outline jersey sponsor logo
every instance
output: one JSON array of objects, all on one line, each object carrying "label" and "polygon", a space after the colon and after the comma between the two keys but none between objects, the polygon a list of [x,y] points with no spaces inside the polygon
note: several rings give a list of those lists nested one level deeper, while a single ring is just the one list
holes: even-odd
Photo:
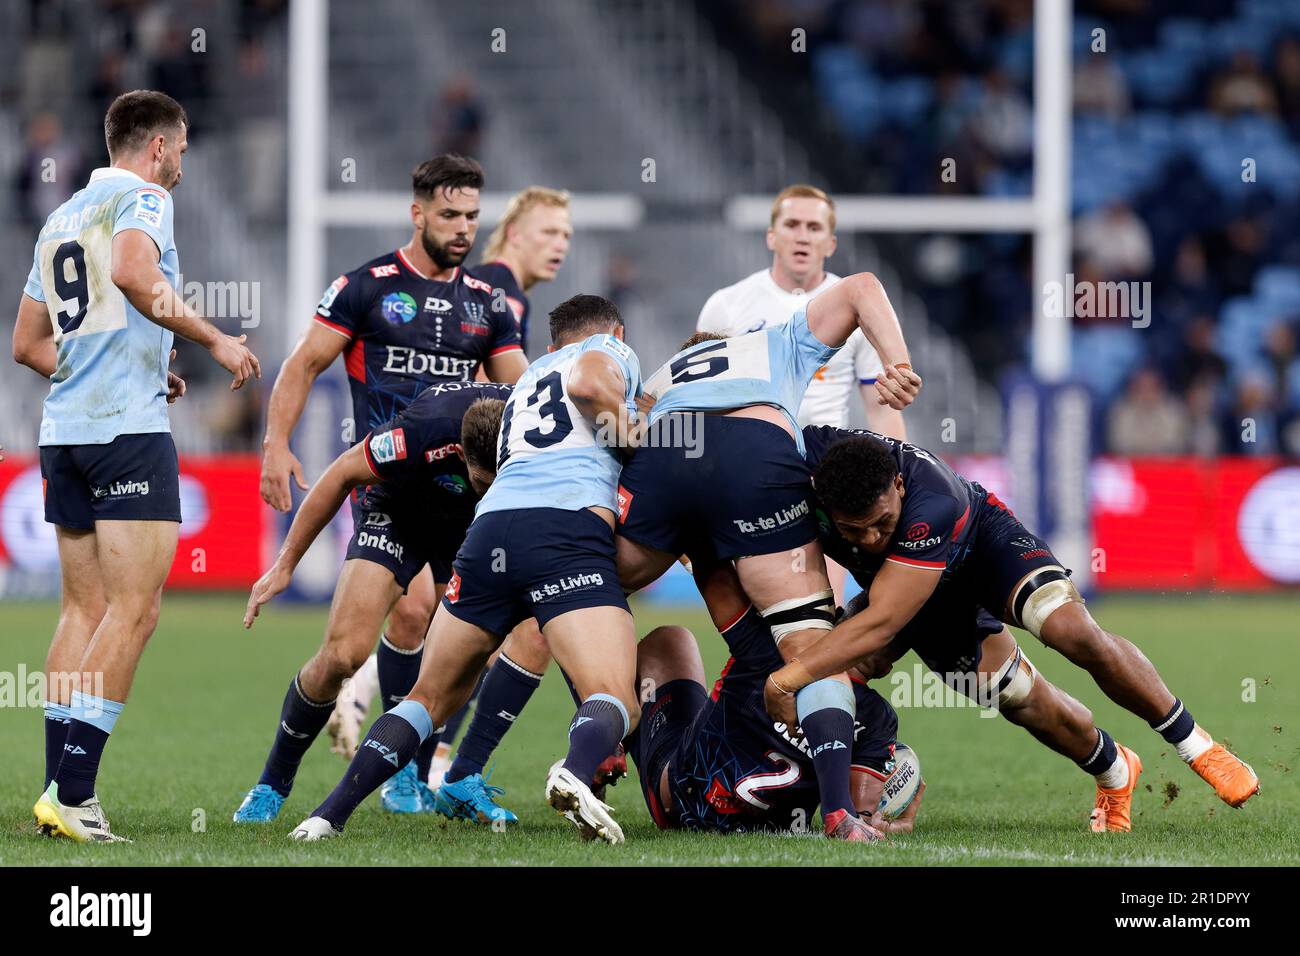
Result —
[{"label": "jersey sponsor logo", "polygon": [[391,525],[392,519],[388,514],[379,512],[369,512],[366,516],[364,524],[368,527],[387,527]]},{"label": "jersey sponsor logo", "polygon": [[615,337],[610,335],[606,335],[602,337],[601,346],[608,351],[624,359],[625,361],[629,361],[631,356],[631,350],[629,346]]},{"label": "jersey sponsor logo", "polygon": [[318,306],[318,312],[325,316],[329,316],[329,311],[337,297],[346,286],[349,281],[346,275],[341,275],[331,284],[324,294]]},{"label": "jersey sponsor logo", "polygon": [[633,493],[629,492],[620,484],[617,489],[617,494],[616,499],[618,515],[618,522],[621,524],[625,522],[634,497]]},{"label": "jersey sponsor logo", "polygon": [[434,449],[425,450],[425,460],[430,463],[441,460],[456,454],[463,450],[462,445],[458,443],[450,443]]},{"label": "jersey sponsor logo", "polygon": [[162,192],[150,189],[142,189],[137,192],[134,214],[134,218],[156,228],[161,228],[165,201]]},{"label": "jersey sponsor logo", "polygon": [[490,334],[491,327],[485,316],[486,311],[482,303],[466,301],[462,303],[466,318],[460,324],[462,333],[471,335],[486,336]]},{"label": "jersey sponsor logo", "polygon": [[743,802],[736,797],[725,787],[720,778],[715,777],[705,797],[706,802],[717,812],[725,815],[729,815],[743,812],[746,808]]},{"label": "jersey sponsor logo", "polygon": [[452,305],[451,301],[436,297],[430,296],[425,299],[423,310],[427,312],[443,313],[451,311]]},{"label": "jersey sponsor logo", "polygon": [[98,499],[113,497],[146,496],[150,493],[149,481],[118,481],[106,486],[91,486],[92,496]]},{"label": "jersey sponsor logo", "polygon": [[397,428],[390,431],[377,434],[372,436],[369,443],[371,455],[376,463],[386,463],[406,459],[406,445],[403,429]]},{"label": "jersey sponsor logo", "polygon": [[905,534],[906,539],[910,541],[916,541],[928,537],[930,533],[930,528],[929,524],[923,521],[919,521],[910,526]]},{"label": "jersey sponsor logo", "polygon": [[386,349],[386,359],[382,372],[406,375],[429,375],[433,376],[467,378],[477,365],[478,361],[442,354],[420,352],[412,347],[388,345]]},{"label": "jersey sponsor logo", "polygon": [[1021,560],[1031,560],[1050,557],[1051,553],[1047,549],[1041,548],[1037,548],[1020,553]]},{"label": "jersey sponsor logo", "polygon": [[397,292],[386,295],[383,299],[381,305],[381,313],[384,319],[393,324],[407,324],[416,316],[418,310],[414,298],[406,292]]},{"label": "jersey sponsor logo", "polygon": [[915,540],[906,540],[898,542],[900,547],[910,550],[921,550],[938,545],[943,539],[939,536],[931,536],[931,537]]},{"label": "jersey sponsor logo", "polygon": [[358,534],[357,543],[358,547],[376,550],[391,555],[399,561],[403,561],[404,553],[404,546],[398,542],[392,540],[384,533],[372,533],[363,529]]},{"label": "jersey sponsor logo", "polygon": [[370,271],[373,277],[378,278],[394,277],[399,275],[400,270],[398,264],[385,264],[378,266],[372,267]]},{"label": "jersey sponsor logo", "polygon": [[456,603],[459,597],[459,592],[461,585],[461,581],[458,572],[453,572],[451,578],[446,587],[444,596],[446,601],[450,604]]},{"label": "jersey sponsor logo", "polygon": [[457,495],[461,495],[466,494],[469,490],[469,486],[468,482],[464,477],[457,475],[439,475],[434,478],[435,483],[450,493]]},{"label": "jersey sponsor logo", "polygon": [[468,287],[490,294],[493,292],[491,285],[464,272],[463,277],[464,282]]}]

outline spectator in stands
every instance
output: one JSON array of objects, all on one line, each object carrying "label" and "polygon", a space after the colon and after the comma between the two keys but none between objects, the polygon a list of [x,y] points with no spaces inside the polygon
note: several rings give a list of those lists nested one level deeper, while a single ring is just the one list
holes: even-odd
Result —
[{"label": "spectator in stands", "polygon": [[1272,86],[1264,74],[1256,57],[1247,51],[1238,51],[1234,56],[1230,66],[1215,76],[1211,81],[1209,105],[1212,110],[1226,116],[1248,113],[1270,115],[1278,113],[1277,99]]},{"label": "spectator in stands", "polygon": [[1075,71],[1073,81],[1073,92],[1074,108],[1078,113],[1101,115],[1113,119],[1117,119],[1127,115],[1130,109],[1130,94],[1123,71],[1117,66],[1113,58],[1101,55],[1087,55]]},{"label": "spectator in stands", "polygon": [[39,226],[54,209],[80,187],[83,175],[81,154],[74,144],[65,138],[60,121],[54,114],[45,113],[35,116],[28,126],[26,147],[15,177],[15,203],[24,225]]},{"label": "spectator in stands", "polygon": [[485,122],[484,110],[474,90],[472,79],[463,75],[455,78],[444,88],[436,107],[434,119],[434,153],[448,152],[471,156],[479,154]]},{"label": "spectator in stands", "polygon": [[1134,374],[1123,396],[1117,400],[1111,410],[1108,422],[1108,446],[1112,453],[1122,455],[1173,455],[1185,453],[1188,448],[1189,421],[1187,411],[1177,399],[1169,394],[1159,373],[1152,367],[1143,367]]},{"label": "spectator in stands", "polygon": [[1141,279],[1149,274],[1153,264],[1153,253],[1151,233],[1144,221],[1123,201],[1118,199],[1101,208],[1085,215],[1076,222],[1074,233],[1075,249],[1083,257],[1095,264],[1107,281]]},{"label": "spectator in stands", "polygon": [[1208,458],[1220,455],[1223,449],[1223,437],[1222,418],[1217,399],[1219,381],[1211,376],[1204,376],[1192,382],[1185,394],[1187,421],[1187,453]]},{"label": "spectator in stands", "polygon": [[1227,373],[1227,362],[1216,350],[1216,327],[1213,317],[1208,314],[1200,314],[1188,325],[1183,341],[1183,350],[1173,370],[1173,381],[1178,388],[1189,389],[1197,382],[1211,382],[1216,386],[1223,381]]},{"label": "spectator in stands", "polygon": [[1265,335],[1263,349],[1266,368],[1270,374],[1274,392],[1285,406],[1287,397],[1289,376],[1297,361],[1295,329],[1288,321],[1280,321],[1269,328]]},{"label": "spectator in stands", "polygon": [[1273,69],[1277,100],[1280,116],[1290,125],[1293,136],[1300,134],[1300,40],[1293,36],[1282,38],[1275,48]]},{"label": "spectator in stands", "polygon": [[191,110],[191,134],[202,125],[201,119],[204,111],[198,107],[209,98],[209,90],[206,55],[191,50],[191,34],[184,28],[173,24],[166,27],[159,45],[159,53],[151,65],[151,86],[156,89],[164,90],[180,102],[196,105]]},{"label": "spectator in stands", "polygon": [[1188,325],[1197,317],[1215,313],[1221,299],[1215,278],[1208,268],[1204,245],[1196,234],[1189,234],[1179,242],[1172,271],[1162,288],[1159,312],[1181,327]]},{"label": "spectator in stands", "polygon": [[1009,163],[1023,163],[1028,159],[1032,142],[1032,111],[1026,98],[1003,71],[994,68],[986,74],[983,81],[983,95],[972,118],[971,127],[981,145],[1000,160]]},{"label": "spectator in stands", "polygon": [[1261,215],[1242,214],[1231,219],[1223,229],[1215,232],[1210,238],[1207,247],[1208,258],[1214,265],[1214,271],[1225,296],[1250,294],[1254,277],[1269,250],[1269,228]]},{"label": "spectator in stands", "polygon": [[1253,369],[1242,375],[1237,387],[1235,399],[1224,427],[1226,449],[1229,453],[1256,456],[1279,454],[1279,424],[1274,391],[1267,370]]}]

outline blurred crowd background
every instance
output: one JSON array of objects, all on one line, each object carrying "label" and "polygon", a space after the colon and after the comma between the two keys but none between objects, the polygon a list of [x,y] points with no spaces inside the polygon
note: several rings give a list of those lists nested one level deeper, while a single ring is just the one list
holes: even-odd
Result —
[{"label": "blurred crowd background", "polygon": [[[548,4],[335,0],[330,9],[329,140],[318,148],[334,188],[406,190],[410,167],[433,151],[456,150],[481,157],[494,192],[540,183],[574,191],[635,193],[648,205],[646,224],[634,231],[580,229],[559,280],[534,292],[534,316],[575,291],[601,291],[620,302],[644,366],[656,366],[691,327],[706,296],[767,262],[760,232],[736,232],[722,222],[723,203],[735,193],[774,193],[789,181],[810,180],[837,194],[1029,196],[1033,183],[1033,0],[557,0]],[[1073,25],[1073,269],[1075,280],[1150,282],[1149,327],[1135,328],[1127,315],[1074,320],[1072,373],[1097,397],[1097,449],[1123,455],[1300,455],[1300,6],[1295,0],[1076,0]],[[101,125],[105,106],[122,90],[155,86],[180,99],[194,121],[176,222],[185,280],[258,281],[262,295],[253,344],[272,373],[297,333],[285,301],[288,0],[0,0],[0,182],[0,301],[17,305],[39,223],[105,159]],[[842,231],[833,271],[877,270],[895,299],[930,383],[912,427],[919,442],[936,442],[941,420],[962,412],[955,451],[993,451],[1003,446],[998,381],[1028,363],[1032,302],[1029,237],[1004,234],[880,235]],[[176,407],[182,451],[255,450],[269,381],[232,396],[204,357],[182,347],[178,365],[193,385],[192,399]],[[10,450],[33,448],[44,383],[13,365],[0,378],[0,439]],[[332,230],[320,282],[406,240],[407,222]],[[503,23],[509,30],[505,54],[490,50],[489,33]],[[790,55],[794,29],[806,30],[807,55]],[[356,184],[340,182],[339,162],[355,158]],[[655,181],[643,181],[643,158],[656,159]],[[939,177],[943,160],[956,159],[954,181]],[[52,183],[40,174],[51,157],[59,173]]]}]

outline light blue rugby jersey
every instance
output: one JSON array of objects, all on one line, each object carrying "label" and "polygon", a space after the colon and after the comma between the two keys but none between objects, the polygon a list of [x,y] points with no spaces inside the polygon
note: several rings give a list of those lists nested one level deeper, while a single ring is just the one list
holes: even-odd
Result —
[{"label": "light blue rugby jersey", "polygon": [[106,444],[122,434],[169,432],[166,374],[174,335],[136,310],[111,280],[113,236],[129,228],[146,232],[160,251],[160,268],[167,282],[177,287],[179,263],[173,236],[173,204],[168,191],[122,168],[95,169],[88,183],[50,215],[37,238],[32,269],[23,292],[47,305],[58,353],[57,366],[44,406],[39,445]]},{"label": "light blue rugby jersey", "polygon": [[771,405],[781,410],[790,422],[801,454],[805,449],[797,417],[798,408],[814,375],[840,348],[824,344],[811,333],[805,310],[800,310],[781,326],[759,330],[721,340],[700,343],[678,353],[646,379],[645,391],[657,398],[649,416],[652,423],[665,414],[674,412],[726,410],[757,405]]},{"label": "light blue rugby jersey", "polygon": [[616,494],[621,465],[616,448],[598,444],[594,427],[584,418],[567,394],[567,384],[574,364],[582,353],[595,350],[607,355],[619,365],[625,379],[625,397],[630,409],[641,390],[639,359],[628,345],[611,335],[599,334],[549,353],[533,362],[519,379],[506,406],[498,442],[498,469],[496,478],[476,509],[476,515],[497,511],[531,508],[551,508],[574,511],[597,505],[616,511]]}]

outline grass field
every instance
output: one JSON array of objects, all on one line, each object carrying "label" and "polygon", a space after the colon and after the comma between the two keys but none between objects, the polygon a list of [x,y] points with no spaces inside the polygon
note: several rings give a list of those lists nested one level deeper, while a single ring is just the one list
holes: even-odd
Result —
[{"label": "grass field", "polygon": [[[520,814],[520,828],[503,834],[435,818],[384,815],[373,796],[355,815],[343,840],[295,845],[285,835],[336,782],[344,766],[322,740],[309,753],[280,821],[268,827],[234,827],[230,815],[260,771],[287,681],[320,640],[323,610],[273,606],[251,634],[239,628],[242,596],[195,597],[172,594],[106,756],[98,790],[116,830],[136,840],[130,846],[81,846],[37,837],[30,813],[43,775],[40,709],[0,707],[0,865],[369,865],[492,864],[515,865],[1006,865],[1300,865],[1300,605],[1295,598],[1152,597],[1099,600],[1093,605],[1104,625],[1136,640],[1203,724],[1255,766],[1263,791],[1240,812],[1227,808],[1143,723],[1104,700],[1086,676],[1021,634],[1038,668],[1093,709],[1099,723],[1141,754],[1145,767],[1130,834],[1094,836],[1085,830],[1094,790],[1090,778],[1001,720],[981,718],[973,708],[900,707],[900,737],[919,752],[928,786],[917,833],[879,847],[835,845],[817,837],[720,837],[655,831],[632,778],[610,792],[629,842],[619,847],[585,844],[541,800],[545,770],[563,752],[571,702],[557,673],[552,672],[501,749],[493,781],[507,788],[504,803]],[[57,613],[54,604],[7,602],[1,611],[0,671],[39,670]],[[694,608],[673,614],[645,609],[636,615],[642,633],[658,623],[682,622],[696,630],[710,672],[724,659],[721,640]],[[1243,680],[1255,681],[1255,701],[1243,701]],[[910,670],[916,660],[909,655],[898,666]]]}]

